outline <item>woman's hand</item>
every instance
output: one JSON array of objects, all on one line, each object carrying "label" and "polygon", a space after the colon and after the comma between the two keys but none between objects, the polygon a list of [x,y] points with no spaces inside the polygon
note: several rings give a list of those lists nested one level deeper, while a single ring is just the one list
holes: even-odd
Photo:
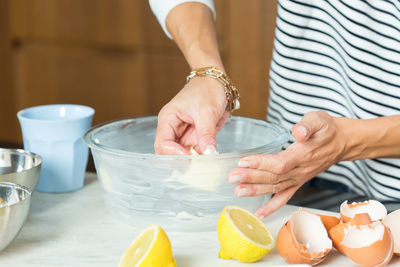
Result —
[{"label": "woman's hand", "polygon": [[[217,131],[221,129],[229,115],[226,109],[227,102],[222,84],[213,78],[205,77],[195,77],[160,111],[154,147],[158,154],[189,154],[189,148],[193,147],[202,154],[207,148],[211,152],[216,149],[216,142],[215,138]],[[193,2],[186,2],[176,6],[170,11],[166,19],[166,25],[168,30],[184,55],[192,69],[210,66],[215,66],[220,70],[224,71],[218,48],[216,33],[212,12],[205,4]]]},{"label": "woman's hand", "polygon": [[158,117],[158,124],[155,141],[155,147],[156,153],[163,154],[189,154],[189,148],[194,147],[198,152],[203,153],[207,148],[209,152],[216,151],[216,134],[223,126],[230,114],[226,109],[227,102],[222,84],[218,81],[212,78],[206,77],[195,77],[167,104],[161,110]]},{"label": "woman's hand", "polygon": [[255,155],[243,158],[239,162],[239,167],[231,171],[228,177],[230,183],[240,183],[235,189],[235,194],[239,196],[254,196],[266,194],[275,194],[268,203],[257,211],[256,215],[261,218],[265,217],[284,205],[305,182],[327,169],[332,165],[342,160],[345,152],[348,148],[346,143],[345,128],[345,122],[341,119],[348,120],[345,118],[338,118],[332,117],[326,112],[319,111],[307,113],[300,122],[292,127],[292,134],[296,141],[285,150],[276,155],[270,154],[265,154]]}]

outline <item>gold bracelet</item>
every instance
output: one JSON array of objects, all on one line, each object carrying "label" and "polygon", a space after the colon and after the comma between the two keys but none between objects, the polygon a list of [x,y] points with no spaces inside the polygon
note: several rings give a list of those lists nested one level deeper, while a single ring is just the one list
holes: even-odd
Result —
[{"label": "gold bracelet", "polygon": [[239,92],[236,87],[232,83],[228,76],[214,66],[208,66],[210,67],[205,67],[192,70],[186,79],[186,83],[187,83],[196,76],[201,77],[211,77],[218,80],[224,86],[226,98],[228,103],[226,109],[226,110],[231,112],[240,108],[240,96]]}]

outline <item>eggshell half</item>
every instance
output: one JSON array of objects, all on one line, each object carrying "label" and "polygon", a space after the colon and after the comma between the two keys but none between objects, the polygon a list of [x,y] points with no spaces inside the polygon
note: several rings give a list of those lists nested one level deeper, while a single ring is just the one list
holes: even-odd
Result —
[{"label": "eggshell half", "polygon": [[394,253],[398,256],[400,256],[400,209],[397,210],[392,212],[383,219],[383,223],[390,229],[394,240]]},{"label": "eggshell half", "polygon": [[375,200],[371,200],[362,202],[354,202],[350,204],[348,204],[347,200],[341,204],[340,208],[340,212],[341,218],[343,222],[348,222],[352,218],[353,218],[355,214],[362,213],[368,213],[372,221],[381,220],[387,215],[387,211],[384,205],[380,202]]},{"label": "eggshell half", "polygon": [[390,230],[380,221],[372,222],[367,212],[362,214],[357,214],[347,223],[341,223],[331,229],[329,233],[334,245],[334,247],[344,254],[357,264],[363,266],[384,266],[389,263],[393,255],[394,243]]},{"label": "eggshell half", "polygon": [[341,244],[342,240],[343,240],[348,227],[352,225],[367,225],[371,223],[373,223],[372,222],[368,214],[369,213],[359,213],[361,214],[357,214],[347,223],[340,223],[333,227],[329,232],[329,236],[333,242],[333,246],[340,252],[344,254],[343,248]]},{"label": "eggshell half", "polygon": [[323,224],[327,231],[327,232],[338,224],[340,223],[340,219],[334,216],[325,215],[319,214],[317,214],[320,218]]},{"label": "eggshell half", "polygon": [[368,213],[357,213],[359,214],[355,214],[353,218],[352,217],[348,223],[350,225],[368,225],[372,223],[372,221]]},{"label": "eggshell half", "polygon": [[285,260],[288,264],[307,264],[314,265],[319,263],[324,260],[332,248],[332,242],[329,238],[326,230],[319,216],[303,209],[294,213],[286,223],[282,227],[277,237],[277,248],[279,253]]},{"label": "eggshell half", "polygon": [[344,254],[350,258],[355,263],[364,266],[384,266],[389,263],[393,255],[394,242],[390,230],[379,221],[378,221],[366,226],[354,226],[347,230],[349,230],[342,242]]}]

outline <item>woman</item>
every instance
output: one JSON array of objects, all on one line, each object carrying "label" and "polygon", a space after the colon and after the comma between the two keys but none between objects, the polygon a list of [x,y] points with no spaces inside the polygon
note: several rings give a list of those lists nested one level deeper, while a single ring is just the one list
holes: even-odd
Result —
[{"label": "woman", "polygon": [[[292,130],[293,142],[287,149],[276,155],[255,155],[241,159],[237,168],[231,171],[228,178],[230,183],[237,183],[235,193],[239,196],[250,196],[274,193],[274,197],[256,212],[257,217],[263,218],[285,204],[302,184],[314,177],[337,181],[346,185],[357,193],[385,200],[400,200],[400,2],[396,0],[366,1],[349,1],[283,0],[279,3],[273,55],[270,73],[270,95],[267,119]],[[228,102],[225,96],[225,89],[220,81],[211,77],[197,76],[190,80],[182,90],[160,111],[155,146],[157,152],[164,154],[189,154],[188,147],[196,146],[201,152],[215,150],[216,145],[215,136],[230,114],[226,109]],[[211,0],[186,1],[178,0],[150,0],[151,6],[166,33],[176,42],[192,69],[214,66],[224,73],[224,68],[218,51],[213,16],[214,8]]]}]

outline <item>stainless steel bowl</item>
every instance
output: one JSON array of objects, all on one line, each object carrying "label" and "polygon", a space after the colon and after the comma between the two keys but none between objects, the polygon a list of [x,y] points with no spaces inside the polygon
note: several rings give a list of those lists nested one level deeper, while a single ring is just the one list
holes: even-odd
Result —
[{"label": "stainless steel bowl", "polygon": [[18,235],[28,215],[30,206],[31,195],[31,191],[26,187],[19,185],[11,183],[6,183],[0,182],[0,251],[6,248]]},{"label": "stainless steel bowl", "polygon": [[36,187],[39,180],[41,166],[42,162],[42,158],[38,155],[21,149],[10,149],[0,148],[0,182],[9,182],[22,185],[28,188],[32,193]]}]

